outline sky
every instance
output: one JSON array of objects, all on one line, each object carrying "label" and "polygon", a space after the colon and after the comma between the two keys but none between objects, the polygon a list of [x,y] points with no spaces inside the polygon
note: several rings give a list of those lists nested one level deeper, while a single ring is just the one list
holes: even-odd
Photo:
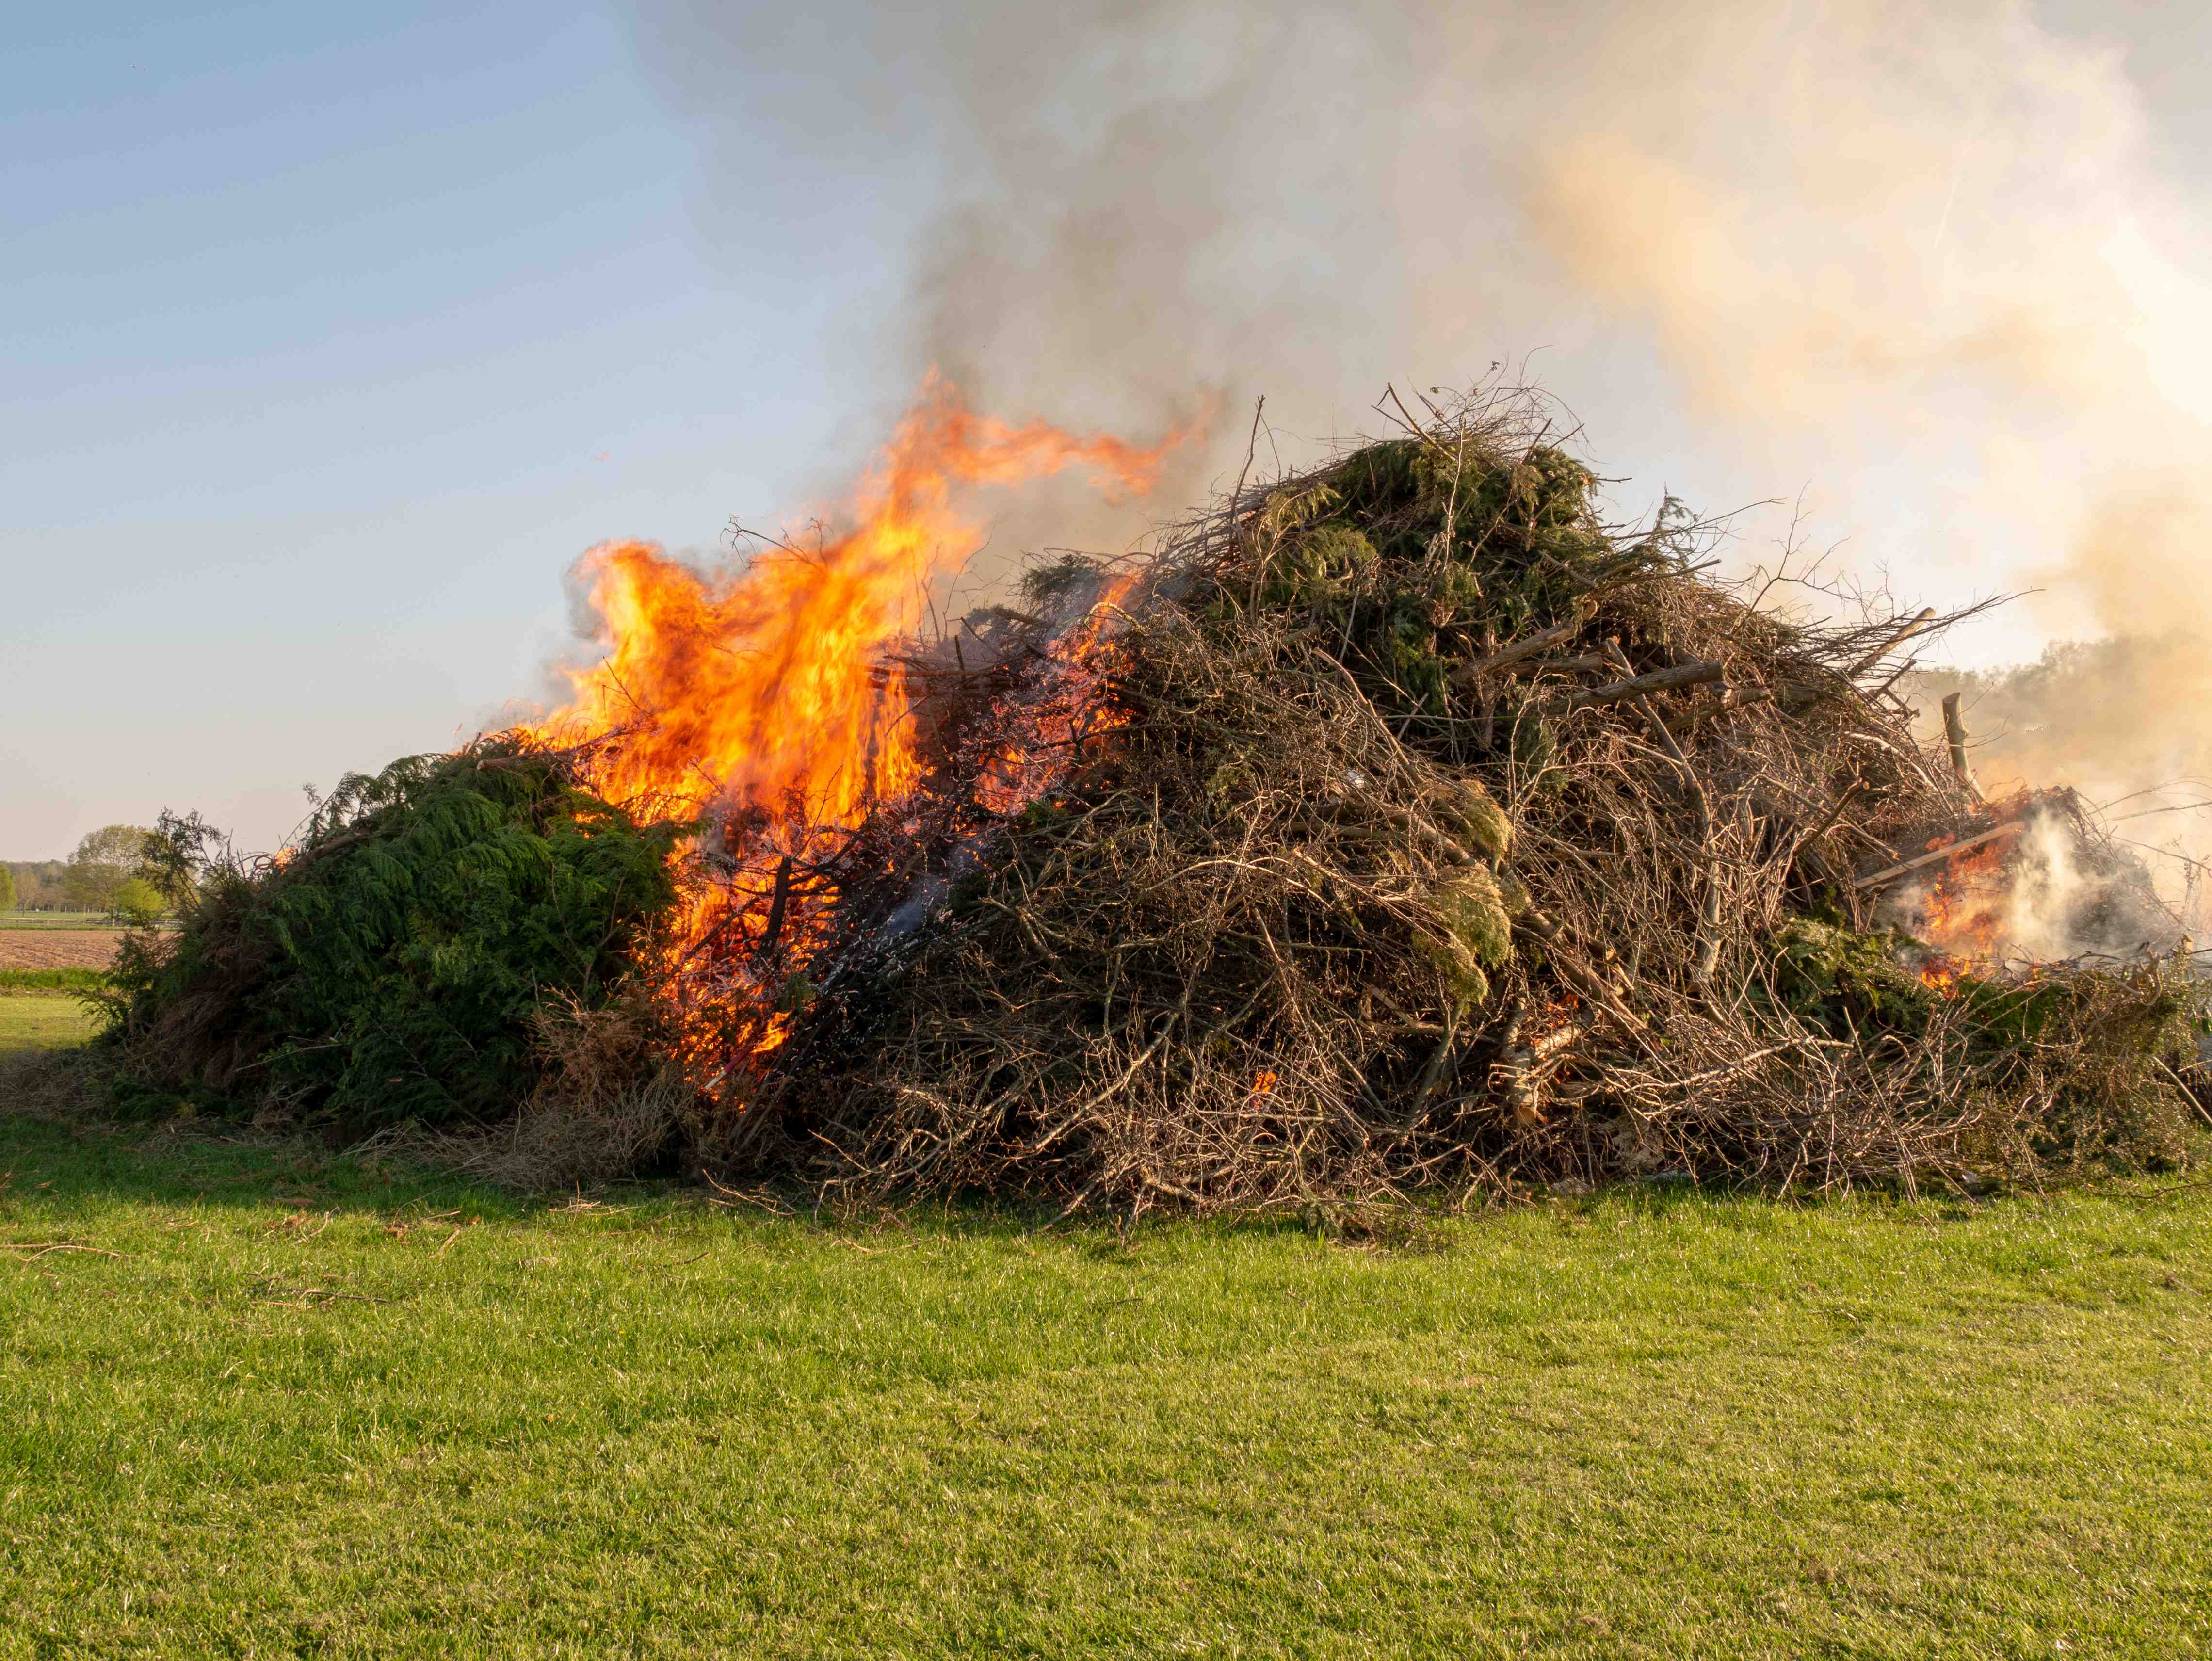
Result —
[{"label": "sky", "polygon": [[[1803,429],[1793,446],[1764,447],[1760,412],[1714,408],[1686,353],[1680,295],[1621,289],[1576,257],[1603,244],[1559,205],[1620,217],[1557,178],[1541,203],[1468,169],[1431,179],[1418,161],[1461,118],[1448,82],[1384,141],[1356,113],[1295,100],[1267,155],[1230,154],[1235,131],[1186,119],[1265,92],[1239,65],[1303,52],[1309,77],[1368,55],[1380,76],[1426,43],[1392,33],[1393,6],[1285,45],[1239,7],[1080,6],[1024,37],[1024,12],[988,6],[759,8],[646,0],[632,4],[48,7],[14,21],[0,69],[0,857],[61,858],[92,827],[197,807],[253,848],[273,848],[342,771],[454,743],[550,688],[546,665],[574,646],[566,569],[592,543],[635,535],[710,555],[731,515],[771,522],[833,496],[884,435],[925,363],[946,362],[1012,414],[1116,424],[1142,441],[1211,393],[1239,410],[1267,391],[1293,448],[1376,423],[1366,407],[1386,378],[1462,379],[1524,360],[1571,405],[1630,509],[1673,485],[1711,508],[1796,491],[1846,471],[1862,502],[1923,445]],[[2123,111],[2126,175],[2193,204],[2204,188],[2212,27],[2195,7],[2071,7],[1996,19],[1961,49],[2021,52],[2023,98],[2079,60],[2094,88],[2051,94],[2064,109]],[[1843,491],[1820,533],[1899,554],[1948,599],[1992,590],[2033,563],[2011,545],[1960,551],[1936,502],[1871,516]],[[1924,242],[1966,241],[1965,140],[1927,162]],[[1063,95],[1040,67],[1120,87],[1131,54],[1165,103]],[[1986,657],[2031,655],[2054,619],[2033,614],[1971,647]],[[1661,112],[1652,131],[1702,121],[1752,154],[1757,133],[1712,106]],[[1358,309],[1325,366],[1291,348]],[[1437,207],[1461,241],[1411,240],[1404,225]],[[1191,159],[1218,156],[1223,202],[1191,189]],[[2149,267],[2159,283],[2204,275],[2187,247]],[[2025,131],[2002,110],[1960,119],[1960,132]],[[1224,463],[1217,444],[1177,484],[1196,495]],[[1249,336],[1264,325],[1285,350],[1254,358]],[[1078,161],[1044,167],[1040,129]],[[1011,253],[1007,227],[1035,222],[1039,234]]]},{"label": "sky", "polygon": [[454,740],[540,685],[540,665],[567,634],[562,570],[584,546],[634,528],[680,545],[712,545],[729,514],[779,501],[856,414],[823,380],[838,318],[880,279],[880,263],[792,215],[757,257],[724,259],[693,223],[695,157],[644,83],[623,20],[590,8],[451,4],[433,6],[41,9],[17,18],[0,66],[0,559],[8,599],[0,678],[0,855],[58,858],[95,824],[193,806],[270,847],[306,811],[301,785]]}]

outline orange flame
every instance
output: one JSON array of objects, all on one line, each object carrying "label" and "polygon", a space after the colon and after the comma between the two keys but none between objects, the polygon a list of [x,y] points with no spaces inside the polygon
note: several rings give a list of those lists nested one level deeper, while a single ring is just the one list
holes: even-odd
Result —
[{"label": "orange flame", "polygon": [[[608,648],[598,664],[570,672],[572,702],[523,731],[556,746],[611,737],[589,760],[595,789],[642,812],[696,814],[744,827],[744,867],[706,882],[696,871],[667,975],[672,977],[736,917],[758,956],[781,941],[785,957],[819,938],[820,922],[793,866],[803,868],[822,833],[860,824],[872,806],[908,794],[920,774],[902,678],[882,664],[884,646],[920,630],[930,586],[981,548],[986,532],[955,503],[960,487],[1011,484],[1079,466],[1111,497],[1150,491],[1168,451],[1194,436],[1205,414],[1148,449],[1103,435],[1077,436],[1039,422],[1019,426],[971,411],[954,386],[933,372],[857,490],[848,529],[803,548],[776,543],[728,573],[703,574],[647,542],[614,541],[591,549],[578,563]],[[770,983],[740,989],[761,1012],[804,997],[797,979],[780,971]],[[779,1043],[788,1013],[763,1014],[753,1053]],[[735,859],[734,848],[700,850]],[[1009,756],[1009,775],[1026,770]]]},{"label": "orange flame", "polygon": [[[1965,849],[1942,863],[1914,896],[1917,911],[1914,932],[1946,958],[1971,962],[1990,961],[1996,956],[2004,939],[2007,906],[2012,883],[2013,838],[2006,837]],[[1946,988],[1956,976],[1947,974],[1942,981],[1928,980],[1930,986]],[[1948,841],[1940,837],[1930,843],[1929,852],[1939,852]]]},{"label": "orange flame", "polygon": [[595,786],[611,799],[629,803],[753,803],[776,810],[795,791],[817,824],[849,824],[866,801],[898,795],[914,781],[915,757],[876,669],[878,648],[921,625],[928,582],[972,557],[985,534],[952,504],[956,484],[1008,484],[1081,465],[1112,493],[1149,491],[1168,451],[1193,435],[1186,427],[1148,450],[1107,435],[1077,437],[1041,423],[1018,427],[969,411],[956,389],[933,372],[860,490],[852,530],[810,550],[776,546],[725,577],[704,575],[643,541],[610,542],[591,550],[580,563],[611,649],[598,665],[571,673],[574,701],[532,729],[544,740],[572,742],[635,725],[641,730],[605,757]]}]

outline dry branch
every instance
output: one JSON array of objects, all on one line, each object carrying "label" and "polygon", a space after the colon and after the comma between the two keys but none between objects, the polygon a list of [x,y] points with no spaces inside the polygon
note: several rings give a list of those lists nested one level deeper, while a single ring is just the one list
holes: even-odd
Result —
[{"label": "dry branch", "polygon": [[1887,636],[1845,672],[1846,678],[1854,680],[1867,673],[1899,647],[1915,636],[1927,630],[1936,622],[1937,613],[1932,606],[1922,610]]},{"label": "dry branch", "polygon": [[1545,652],[1552,647],[1573,639],[1582,630],[1583,625],[1579,613],[1576,618],[1501,648],[1492,649],[1487,654],[1455,666],[1453,672],[1455,680],[1464,685],[1472,685],[1484,677],[1506,669]]},{"label": "dry branch", "polygon": [[[1860,685],[1902,646],[1955,620],[1928,611],[1820,622],[1712,579],[1705,529],[1680,518],[1623,531],[1596,517],[1592,476],[1561,453],[1528,404],[1511,398],[1395,415],[1408,434],[1298,476],[1249,484],[1164,540],[1073,678],[1040,631],[999,663],[957,654],[914,679],[930,746],[921,791],[872,815],[810,875],[839,896],[787,1044],[719,1105],[727,1164],[802,1175],[840,1202],[921,1191],[1025,1189],[1074,1209],[1263,1207],[1671,1170],[1815,1189],[2048,1173],[2057,1159],[2160,1148],[2177,1086],[2151,1065],[2184,999],[2155,964],[2122,973],[2046,964],[2033,985],[1948,999],[1919,982],[1893,939],[1844,926],[1886,882],[2003,837],[1962,778],[1922,751],[1891,685]],[[1053,782],[1008,809],[978,788],[1000,757],[1054,754]],[[1899,863],[1894,853],[1935,836],[1945,848]],[[2033,995],[2033,1024],[2004,1000]]]},{"label": "dry branch", "polygon": [[1598,687],[1565,695],[1558,700],[1562,711],[1569,713],[1644,697],[1653,694],[1721,681],[1725,671],[1719,663],[1692,662],[1656,671]]},{"label": "dry branch", "polygon": [[2024,825],[2013,821],[1949,843],[1935,850],[1893,865],[1856,879],[1854,885],[1860,890],[1872,888],[1902,876],[1934,866],[1948,864],[1965,851],[2022,833]]}]

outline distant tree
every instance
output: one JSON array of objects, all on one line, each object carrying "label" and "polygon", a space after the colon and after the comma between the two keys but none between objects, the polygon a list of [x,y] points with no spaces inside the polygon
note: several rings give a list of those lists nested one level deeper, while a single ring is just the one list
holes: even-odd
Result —
[{"label": "distant tree", "polygon": [[70,897],[82,910],[106,912],[114,910],[117,896],[125,883],[139,874],[151,831],[144,827],[112,824],[86,834],[70,857],[68,884]]},{"label": "distant tree", "polygon": [[107,909],[133,927],[144,928],[157,921],[167,909],[161,894],[150,881],[141,876],[131,876],[117,889]]},{"label": "distant tree", "polygon": [[0,866],[0,911],[13,911],[17,906],[17,895],[12,871],[4,866]]}]

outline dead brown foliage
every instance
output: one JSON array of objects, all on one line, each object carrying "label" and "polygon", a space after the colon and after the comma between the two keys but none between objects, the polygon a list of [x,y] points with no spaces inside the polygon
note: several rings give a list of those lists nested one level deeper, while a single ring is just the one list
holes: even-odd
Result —
[{"label": "dead brown foliage", "polygon": [[411,1125],[382,1138],[377,1145],[527,1192],[593,1188],[653,1169],[665,1159],[693,1110],[696,1093],[673,1058],[661,1016],[649,996],[634,988],[626,996],[596,1008],[563,999],[540,1009],[534,1022],[542,1074],[535,1090],[512,1119],[495,1127],[444,1131]]},{"label": "dead brown foliage", "polygon": [[[1243,492],[1170,538],[1083,672],[1104,680],[1112,720],[1062,723],[1063,771],[1012,818],[978,811],[977,760],[1036,742],[1036,705],[999,684],[930,716],[944,745],[930,800],[902,803],[853,838],[842,870],[843,936],[814,958],[793,1041],[708,1127],[726,1163],[799,1170],[832,1193],[1029,1191],[1073,1208],[1262,1208],[1436,1191],[1468,1196],[1665,1171],[1825,1190],[1858,1183],[2040,1180],[2087,1162],[2177,1158],[2196,1108],[2181,1083],[2191,983],[2163,962],[2044,964],[2026,979],[1990,972],[1945,996],[1899,964],[1908,945],[1880,932],[1863,878],[1935,837],[1970,835],[1990,813],[1942,755],[1921,750],[1893,690],[1908,647],[1948,620],[1875,605],[1837,616],[1784,607],[1789,579],[1726,586],[1703,575],[1699,526],[1607,527],[1590,508],[1589,480],[1512,405],[1432,411],[1396,442]],[[1051,654],[1032,649],[1031,687],[1055,684]]]}]

